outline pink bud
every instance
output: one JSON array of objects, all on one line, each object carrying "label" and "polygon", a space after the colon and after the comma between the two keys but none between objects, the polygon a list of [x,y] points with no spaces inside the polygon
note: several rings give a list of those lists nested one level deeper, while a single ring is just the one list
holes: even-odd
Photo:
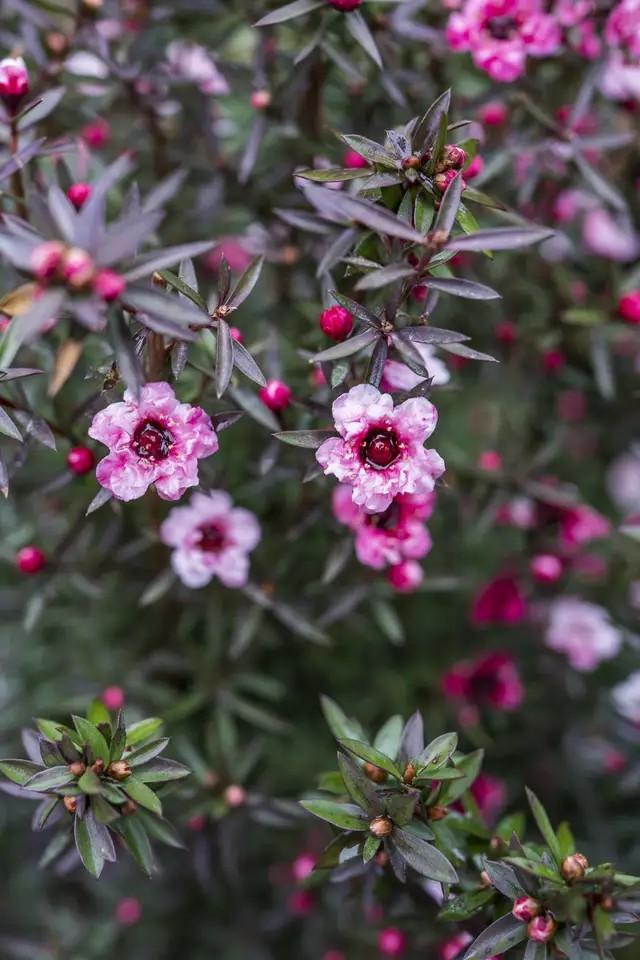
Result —
[{"label": "pink bud", "polygon": [[292,862],[292,873],[295,879],[299,882],[303,880],[313,872],[317,859],[315,855],[311,853],[302,853]]},{"label": "pink bud", "polygon": [[392,587],[398,592],[403,593],[409,593],[415,590],[421,584],[423,577],[423,573],[422,568],[418,562],[413,560],[408,560],[389,568],[387,578]]},{"label": "pink bud", "polygon": [[99,149],[105,145],[111,137],[111,128],[108,122],[102,118],[98,118],[87,125],[81,130],[81,136],[88,147],[95,149]]},{"label": "pink bud", "polygon": [[242,806],[246,801],[246,792],[242,786],[233,784],[226,788],[223,795],[225,801],[229,807],[236,808]]},{"label": "pink bud", "polygon": [[474,939],[468,931],[462,931],[441,944],[438,951],[439,956],[439,960],[458,960],[462,955],[464,950]]},{"label": "pink bud", "polygon": [[557,929],[557,924],[554,918],[550,914],[540,915],[531,920],[528,926],[528,938],[537,942],[549,942],[553,937]]},{"label": "pink bud", "polygon": [[188,829],[194,832],[200,832],[206,827],[207,821],[207,817],[203,814],[191,816],[187,821],[186,825]]},{"label": "pink bud", "polygon": [[92,450],[84,446],[78,446],[72,448],[68,453],[66,462],[68,467],[71,472],[77,475],[82,475],[87,473],[92,470],[95,462],[95,458]]},{"label": "pink bud", "polygon": [[342,306],[335,305],[323,311],[320,316],[320,327],[325,334],[332,339],[338,341],[344,340],[350,333],[353,327],[354,318],[351,312]]},{"label": "pink bud", "polygon": [[84,204],[91,194],[92,188],[89,184],[82,182],[78,182],[71,185],[67,191],[67,196],[70,201],[77,210],[81,209]]},{"label": "pink bud", "polygon": [[549,349],[543,353],[543,365],[545,370],[550,373],[557,373],[564,369],[566,362],[566,358],[563,352],[558,349]]},{"label": "pink bud", "polygon": [[62,270],[62,276],[72,288],[80,288],[86,285],[94,277],[94,266],[91,256],[84,250],[77,247],[72,247],[66,251],[63,259]]},{"label": "pink bud", "polygon": [[299,916],[303,916],[310,913],[313,909],[315,905],[315,899],[312,891],[301,889],[292,892],[288,899],[287,904],[289,911],[294,914]]},{"label": "pink bud", "polygon": [[322,960],[346,960],[346,956],[343,952],[339,950],[335,950],[331,949],[323,954]]},{"label": "pink bud", "polygon": [[518,330],[516,325],[510,320],[503,320],[496,325],[495,332],[496,339],[505,346],[509,346],[515,343],[518,338]]},{"label": "pink bud", "polygon": [[364,0],[327,0],[328,4],[334,8],[342,12],[349,12],[359,7]]},{"label": "pink bud", "polygon": [[542,910],[542,906],[539,901],[529,896],[523,896],[516,899],[513,904],[512,911],[512,915],[518,920],[528,923],[541,914]]},{"label": "pink bud", "polygon": [[252,92],[250,99],[251,106],[256,110],[266,110],[271,104],[272,100],[272,96],[270,91],[266,89],[260,89]]},{"label": "pink bud", "polygon": [[47,241],[35,247],[31,253],[30,260],[30,266],[37,279],[41,281],[47,280],[54,276],[61,264],[65,251],[64,245],[58,241]]},{"label": "pink bud", "polygon": [[490,127],[495,127],[503,125],[506,121],[508,112],[506,107],[501,101],[492,101],[483,105],[478,112],[478,120],[484,125]]},{"label": "pink bud", "polygon": [[433,184],[439,192],[444,193],[449,185],[460,174],[455,170],[450,169],[438,174],[433,178]]},{"label": "pink bud", "polygon": [[561,560],[556,556],[552,554],[540,554],[533,557],[530,562],[530,570],[534,579],[540,583],[554,583],[562,576],[563,570],[563,565]]},{"label": "pink bud", "polygon": [[342,162],[343,167],[353,169],[366,168],[370,165],[367,159],[356,151],[352,149],[347,149],[343,155]]},{"label": "pink bud", "polygon": [[476,155],[464,171],[464,176],[467,181],[472,179],[479,175],[483,172],[485,164],[483,159],[480,155]]},{"label": "pink bud", "polygon": [[29,90],[29,75],[24,61],[22,57],[6,58],[0,61],[0,97],[11,111],[15,110],[19,103]]},{"label": "pink bud", "polygon": [[128,897],[119,901],[116,907],[116,918],[119,923],[124,926],[132,926],[139,922],[142,916],[142,907],[138,899],[133,897]]},{"label": "pink bud", "polygon": [[124,706],[125,700],[125,695],[124,690],[119,686],[115,685],[105,688],[103,691],[100,698],[107,709],[111,711],[118,711]]},{"label": "pink bud", "polygon": [[640,324],[640,289],[636,289],[623,294],[618,301],[618,312],[621,318],[629,324],[634,325]]},{"label": "pink bud", "polygon": [[290,405],[292,394],[291,387],[279,380],[272,379],[267,382],[266,386],[262,387],[259,393],[259,397],[262,403],[271,410],[275,412],[280,412]]},{"label": "pink bud", "polygon": [[392,957],[400,957],[405,950],[407,945],[407,937],[403,930],[391,927],[380,931],[378,935],[378,948],[385,956]]},{"label": "pink bud", "polygon": [[242,343],[244,339],[243,333],[239,328],[235,327],[230,327],[230,332],[232,339],[237,342]]},{"label": "pink bud", "polygon": [[31,575],[40,572],[46,564],[46,558],[44,552],[39,548],[32,545],[23,547],[19,550],[16,556],[16,566],[21,573]]},{"label": "pink bud", "polygon": [[316,366],[313,370],[311,377],[312,384],[317,387],[323,387],[327,382],[325,376],[320,366]]},{"label": "pink bud", "polygon": [[479,456],[477,462],[478,469],[488,472],[495,472],[501,470],[502,466],[502,457],[499,452],[492,450],[484,450]]},{"label": "pink bud", "polygon": [[95,293],[102,299],[107,302],[111,302],[119,298],[123,293],[126,288],[126,282],[122,276],[114,271],[108,269],[98,270],[93,279],[93,288]]}]

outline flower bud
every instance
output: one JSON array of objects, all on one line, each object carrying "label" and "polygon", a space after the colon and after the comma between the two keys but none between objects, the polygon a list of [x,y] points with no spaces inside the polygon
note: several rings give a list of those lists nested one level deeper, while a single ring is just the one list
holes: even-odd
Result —
[{"label": "flower bud", "polygon": [[372,835],[377,838],[382,838],[389,835],[392,831],[393,827],[392,821],[387,816],[381,815],[371,820],[369,824],[369,830]]},{"label": "flower bud", "polygon": [[536,917],[529,922],[527,931],[529,939],[538,942],[548,943],[554,936],[557,930],[557,923],[551,914],[547,913]]},{"label": "flower bud", "polygon": [[233,784],[226,788],[223,795],[225,801],[229,807],[236,808],[242,806],[246,801],[246,792],[242,786]]},{"label": "flower bud", "polygon": [[125,700],[125,694],[123,689],[119,686],[114,685],[104,689],[100,697],[104,705],[108,710],[113,711],[119,710],[123,707]]},{"label": "flower bud", "polygon": [[230,334],[233,340],[237,342],[242,343],[244,339],[243,333],[239,328],[235,327],[230,327]]},{"label": "flower bud", "polygon": [[98,118],[87,125],[81,130],[81,136],[87,146],[91,148],[98,149],[102,147],[107,143],[111,136],[111,128],[108,122],[102,118]]},{"label": "flower bud", "polygon": [[624,294],[619,298],[617,308],[619,316],[626,322],[631,325],[635,325],[640,324],[640,289],[635,289]]},{"label": "flower bud", "polygon": [[259,397],[261,401],[266,407],[275,412],[280,412],[290,405],[292,394],[291,387],[279,380],[272,379],[267,382],[266,386],[261,388],[259,392]]},{"label": "flower bud", "polygon": [[26,65],[22,57],[6,58],[0,61],[0,98],[11,112],[15,111],[20,102],[30,89],[29,76]]},{"label": "flower bud", "polygon": [[363,771],[368,778],[373,782],[378,783],[382,783],[386,778],[386,772],[379,767],[369,762],[366,762],[363,767]]},{"label": "flower bud", "polygon": [[92,190],[91,186],[89,184],[82,182],[78,182],[71,185],[67,191],[67,196],[70,201],[77,210],[80,210],[91,194]]},{"label": "flower bud", "polygon": [[444,193],[449,185],[456,177],[460,175],[456,170],[449,169],[443,172],[437,173],[433,179],[433,183],[435,187],[440,193]]},{"label": "flower bud", "polygon": [[443,150],[439,166],[442,170],[446,170],[454,168],[460,169],[467,160],[467,155],[463,148],[451,144],[446,144]]},{"label": "flower bud", "polygon": [[359,7],[364,0],[327,0],[328,5],[342,12],[349,12]]},{"label": "flower bud", "polygon": [[485,164],[483,159],[480,155],[476,155],[464,171],[464,175],[465,181],[471,180],[483,172]]},{"label": "flower bud", "polygon": [[346,168],[356,169],[361,168],[366,168],[370,165],[367,159],[356,151],[352,149],[347,149],[343,155],[342,160],[342,166]]},{"label": "flower bud", "polygon": [[62,269],[62,276],[71,287],[78,289],[86,285],[94,277],[94,266],[93,261],[89,254],[83,249],[77,247],[73,247],[67,250],[63,258]]},{"label": "flower bud", "polygon": [[251,106],[256,110],[266,110],[271,105],[272,99],[271,91],[264,89],[260,89],[252,92],[250,99]]},{"label": "flower bud", "polygon": [[72,448],[69,452],[66,460],[68,469],[73,473],[77,475],[82,475],[91,471],[95,463],[95,458],[93,453],[89,448],[82,446],[78,446]]},{"label": "flower bud", "polygon": [[423,573],[422,568],[417,561],[409,560],[390,567],[387,574],[387,578],[392,587],[399,593],[409,593],[415,590],[421,584],[423,577]]},{"label": "flower bud", "polygon": [[350,333],[353,327],[354,318],[351,312],[342,306],[335,305],[323,311],[320,316],[320,327],[325,334],[332,339],[338,341],[344,340]]},{"label": "flower bud", "polygon": [[63,804],[65,808],[70,814],[75,814],[77,807],[77,797],[73,796],[63,796]]},{"label": "flower bud", "polygon": [[542,905],[539,901],[529,896],[523,896],[516,899],[513,904],[512,910],[512,914],[517,920],[528,923],[541,914],[543,910]]},{"label": "flower bud", "polygon": [[410,784],[412,783],[416,775],[417,770],[414,764],[410,763],[405,767],[403,778],[404,782]]},{"label": "flower bud", "polygon": [[427,818],[431,821],[438,821],[444,819],[448,813],[448,809],[446,806],[438,805],[432,805],[426,809]]},{"label": "flower bud", "polygon": [[30,260],[30,265],[33,272],[37,279],[41,281],[47,280],[54,276],[60,267],[65,251],[64,245],[58,241],[47,241],[35,247],[31,253]]},{"label": "flower bud", "polygon": [[407,936],[402,930],[395,928],[387,928],[380,931],[378,937],[378,947],[381,953],[389,957],[398,957],[405,952],[407,944]]},{"label": "flower bud", "polygon": [[491,127],[495,127],[503,125],[507,118],[507,108],[501,101],[492,101],[483,105],[478,112],[478,119],[484,126]]},{"label": "flower bud", "polygon": [[105,761],[101,758],[97,758],[90,768],[98,777],[104,772],[105,766]]},{"label": "flower bud", "polygon": [[582,878],[584,876],[589,864],[587,858],[582,854],[577,852],[566,857],[561,864],[561,873],[564,879],[570,883]]},{"label": "flower bud", "polygon": [[108,269],[98,270],[93,279],[93,290],[100,298],[107,302],[111,302],[119,298],[123,293],[126,288],[126,282],[123,277],[114,271]]},{"label": "flower bud", "polygon": [[419,156],[415,154],[413,154],[403,159],[402,164],[402,169],[418,169],[421,165],[421,160]]},{"label": "flower bud", "polygon": [[75,761],[69,765],[69,771],[73,776],[77,777],[81,777],[85,773],[86,769],[86,765],[81,761]]},{"label": "flower bud", "polygon": [[539,554],[531,558],[530,565],[530,570],[533,577],[538,583],[554,583],[562,576],[563,568],[562,561],[556,556],[552,554]]},{"label": "flower bud", "polygon": [[123,760],[115,761],[110,764],[107,769],[107,775],[113,779],[118,781],[122,781],[126,779],[131,775],[132,771],[131,767],[127,761]]},{"label": "flower bud", "polygon": [[35,546],[31,545],[23,547],[19,550],[16,556],[16,563],[18,570],[22,573],[31,575],[40,572],[46,564],[46,557],[42,550]]}]

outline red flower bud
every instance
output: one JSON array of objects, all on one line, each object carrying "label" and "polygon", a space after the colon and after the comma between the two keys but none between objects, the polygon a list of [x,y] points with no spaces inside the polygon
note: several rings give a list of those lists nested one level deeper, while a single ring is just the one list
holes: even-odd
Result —
[{"label": "red flower bud", "polygon": [[360,168],[366,168],[370,165],[367,159],[356,151],[352,149],[345,150],[342,160],[343,167],[355,169]]},{"label": "red flower bud", "polygon": [[349,335],[353,327],[354,318],[350,311],[341,306],[335,305],[323,311],[320,317],[320,327],[325,334],[332,339],[338,341],[342,341]]},{"label": "red flower bud", "polygon": [[93,279],[93,288],[95,293],[102,299],[107,302],[111,302],[119,298],[123,293],[126,288],[126,282],[123,277],[114,271],[108,269],[98,270]]},{"label": "red flower bud", "polygon": [[250,99],[251,106],[256,110],[266,110],[271,104],[272,100],[272,96],[269,90],[263,89],[252,91]]},{"label": "red flower bud", "polygon": [[246,801],[246,792],[242,786],[232,784],[227,787],[224,792],[224,799],[228,806],[234,808],[242,806]]},{"label": "red flower bud", "polygon": [[63,258],[62,271],[62,276],[70,286],[77,289],[85,286],[94,277],[94,265],[91,256],[84,250],[78,247],[73,247],[67,250]]},{"label": "red flower bud", "polygon": [[629,324],[634,325],[640,324],[640,289],[635,289],[624,294],[619,298],[618,305],[618,313],[622,319]]},{"label": "red flower bud", "polygon": [[398,592],[403,593],[413,592],[420,584],[423,578],[423,572],[419,563],[414,560],[408,560],[389,568],[387,578],[392,587]]},{"label": "red flower bud", "polygon": [[543,909],[541,903],[535,899],[529,896],[523,896],[516,899],[513,904],[512,911],[512,915],[518,920],[528,923],[541,914]]},{"label": "red flower bud", "polygon": [[557,930],[557,923],[551,914],[543,914],[545,915],[535,917],[528,925],[528,936],[530,940],[546,943],[552,940]]},{"label": "red flower bud", "polygon": [[45,555],[41,549],[31,544],[20,549],[16,556],[16,563],[18,570],[22,573],[31,575],[40,572],[46,564],[46,559]]},{"label": "red flower bud", "polygon": [[89,448],[82,446],[78,446],[71,449],[67,456],[67,466],[72,473],[79,475],[85,474],[92,470],[95,462],[95,457],[93,453]]},{"label": "red flower bud", "polygon": [[589,865],[587,858],[582,854],[577,852],[566,857],[561,864],[561,873],[564,879],[568,882],[573,882],[580,879],[584,876]]},{"label": "red flower bud", "polygon": [[280,412],[289,406],[292,396],[291,388],[286,384],[278,380],[272,379],[259,392],[259,397],[262,403],[271,410],[275,412]]},{"label": "red flower bud", "polygon": [[481,123],[486,126],[491,127],[501,126],[505,123],[508,114],[507,107],[499,101],[492,101],[483,105],[478,112],[478,118]]},{"label": "red flower bud", "polygon": [[10,110],[14,111],[20,102],[29,90],[29,75],[23,57],[16,58],[6,58],[0,61],[0,98]]},{"label": "red flower bud", "polygon": [[563,571],[563,565],[561,560],[556,556],[552,554],[540,554],[533,557],[530,562],[530,571],[534,579],[540,583],[553,583],[561,578]]},{"label": "red flower bud", "polygon": [[237,342],[242,343],[244,339],[242,331],[236,327],[230,327],[230,334],[233,340]]},{"label": "red flower bud", "polygon": [[77,210],[80,210],[91,194],[92,188],[89,184],[82,182],[78,182],[71,185],[67,191],[67,196],[70,201]]},{"label": "red flower bud", "polygon": [[327,0],[328,5],[342,12],[348,12],[358,8],[364,0]]},{"label": "red flower bud", "polygon": [[30,258],[30,265],[33,272],[37,279],[41,281],[47,280],[53,277],[60,267],[65,251],[64,245],[58,241],[47,241],[33,248]]}]

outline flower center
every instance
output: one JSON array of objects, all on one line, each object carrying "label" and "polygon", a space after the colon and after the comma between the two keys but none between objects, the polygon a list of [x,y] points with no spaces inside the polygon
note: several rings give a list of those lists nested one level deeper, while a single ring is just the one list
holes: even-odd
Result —
[{"label": "flower center", "polygon": [[517,22],[512,16],[506,15],[492,17],[488,22],[487,26],[490,33],[493,38],[499,40],[508,40],[517,27]]},{"label": "flower center", "polygon": [[216,524],[211,524],[200,527],[200,535],[198,543],[198,547],[203,551],[208,552],[219,552],[223,545],[225,540],[224,532]]},{"label": "flower center", "polygon": [[133,436],[132,447],[136,454],[142,459],[154,462],[165,459],[169,454],[174,441],[173,435],[160,424],[152,420],[145,420],[136,429]]},{"label": "flower center", "polygon": [[377,528],[377,529],[389,531],[393,530],[398,526],[400,511],[398,504],[394,501],[383,513],[373,514],[366,515],[366,524]]},{"label": "flower center", "polygon": [[395,434],[391,431],[380,429],[372,429],[367,435],[361,445],[361,459],[376,469],[384,469],[390,466],[400,455],[400,448]]}]

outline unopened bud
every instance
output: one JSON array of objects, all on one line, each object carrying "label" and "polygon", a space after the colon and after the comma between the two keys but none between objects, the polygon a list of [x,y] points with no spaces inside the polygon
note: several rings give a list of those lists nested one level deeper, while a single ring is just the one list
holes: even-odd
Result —
[{"label": "unopened bud", "polygon": [[489,846],[492,853],[502,854],[506,850],[506,846],[505,841],[500,837],[495,835],[490,838]]},{"label": "unopened bud", "polygon": [[260,89],[252,92],[250,100],[252,107],[257,110],[266,110],[271,104],[272,100],[272,96],[269,90],[264,89]]},{"label": "unopened bud", "polygon": [[539,901],[532,897],[528,896],[523,896],[516,899],[513,904],[512,910],[512,914],[517,920],[528,923],[541,914],[543,910],[542,905]]},{"label": "unopened bud", "polygon": [[92,765],[91,769],[95,774],[99,776],[104,772],[105,766],[104,759],[98,758]]},{"label": "unopened bud", "polygon": [[165,279],[159,272],[155,271],[151,277],[151,281],[153,285],[162,288],[166,288],[167,284]]},{"label": "unopened bud", "polygon": [[63,804],[65,808],[70,814],[75,814],[77,807],[77,797],[73,796],[64,796],[63,799]]},{"label": "unopened bud", "polygon": [[557,923],[551,913],[533,918],[528,925],[527,931],[529,939],[538,942],[545,943],[551,941],[557,930]]},{"label": "unopened bud", "polygon": [[413,764],[409,763],[404,770],[403,779],[405,783],[411,784],[416,776],[417,770]]},{"label": "unopened bud", "polygon": [[49,279],[55,275],[61,264],[65,251],[64,245],[58,241],[47,241],[35,247],[31,253],[30,260],[30,266],[37,279],[41,281]]},{"label": "unopened bud", "polygon": [[379,816],[370,821],[369,826],[369,830],[372,835],[377,838],[382,838],[389,835],[392,831],[393,827],[392,821],[386,816]]},{"label": "unopened bud", "polygon": [[107,769],[107,775],[113,779],[120,781],[127,779],[131,775],[132,769],[128,762],[123,760],[112,762]]},{"label": "unopened bud", "polygon": [[390,860],[389,854],[383,850],[379,850],[376,854],[374,858],[377,865],[384,868],[389,864]]},{"label": "unopened bud", "polygon": [[375,783],[382,783],[386,778],[386,772],[379,767],[369,762],[366,762],[363,767],[363,771],[370,780]]},{"label": "unopened bud", "polygon": [[587,859],[582,853],[574,853],[565,858],[561,864],[561,873],[564,879],[570,883],[580,879],[584,876],[589,864]]},{"label": "unopened bud", "polygon": [[29,76],[26,65],[22,57],[10,58],[0,60],[0,97],[10,110],[14,111],[20,102],[29,90]]},{"label": "unopened bud", "polygon": [[402,169],[418,169],[421,165],[421,161],[419,156],[413,154],[403,159],[402,164]]},{"label": "unopened bud", "polygon": [[75,761],[69,765],[69,771],[73,776],[78,777],[82,776],[85,772],[86,768],[85,764],[81,761]]},{"label": "unopened bud", "polygon": [[432,821],[437,821],[441,820],[447,816],[448,812],[448,808],[444,806],[440,805],[434,805],[427,808],[427,818]]},{"label": "unopened bud", "polygon": [[224,799],[230,807],[234,808],[242,806],[246,801],[246,791],[241,785],[231,784],[224,790]]},{"label": "unopened bud", "polygon": [[449,144],[444,147],[442,158],[437,168],[445,170],[455,168],[460,168],[466,162],[467,156],[466,152],[458,146]]},{"label": "unopened bud", "polygon": [[134,800],[129,799],[120,807],[121,813],[125,816],[130,816],[136,813],[138,805]]},{"label": "unopened bud", "polygon": [[67,250],[63,258],[62,271],[62,275],[69,285],[74,288],[80,288],[86,285],[93,278],[95,270],[92,258],[86,251],[78,247],[73,247]]}]

